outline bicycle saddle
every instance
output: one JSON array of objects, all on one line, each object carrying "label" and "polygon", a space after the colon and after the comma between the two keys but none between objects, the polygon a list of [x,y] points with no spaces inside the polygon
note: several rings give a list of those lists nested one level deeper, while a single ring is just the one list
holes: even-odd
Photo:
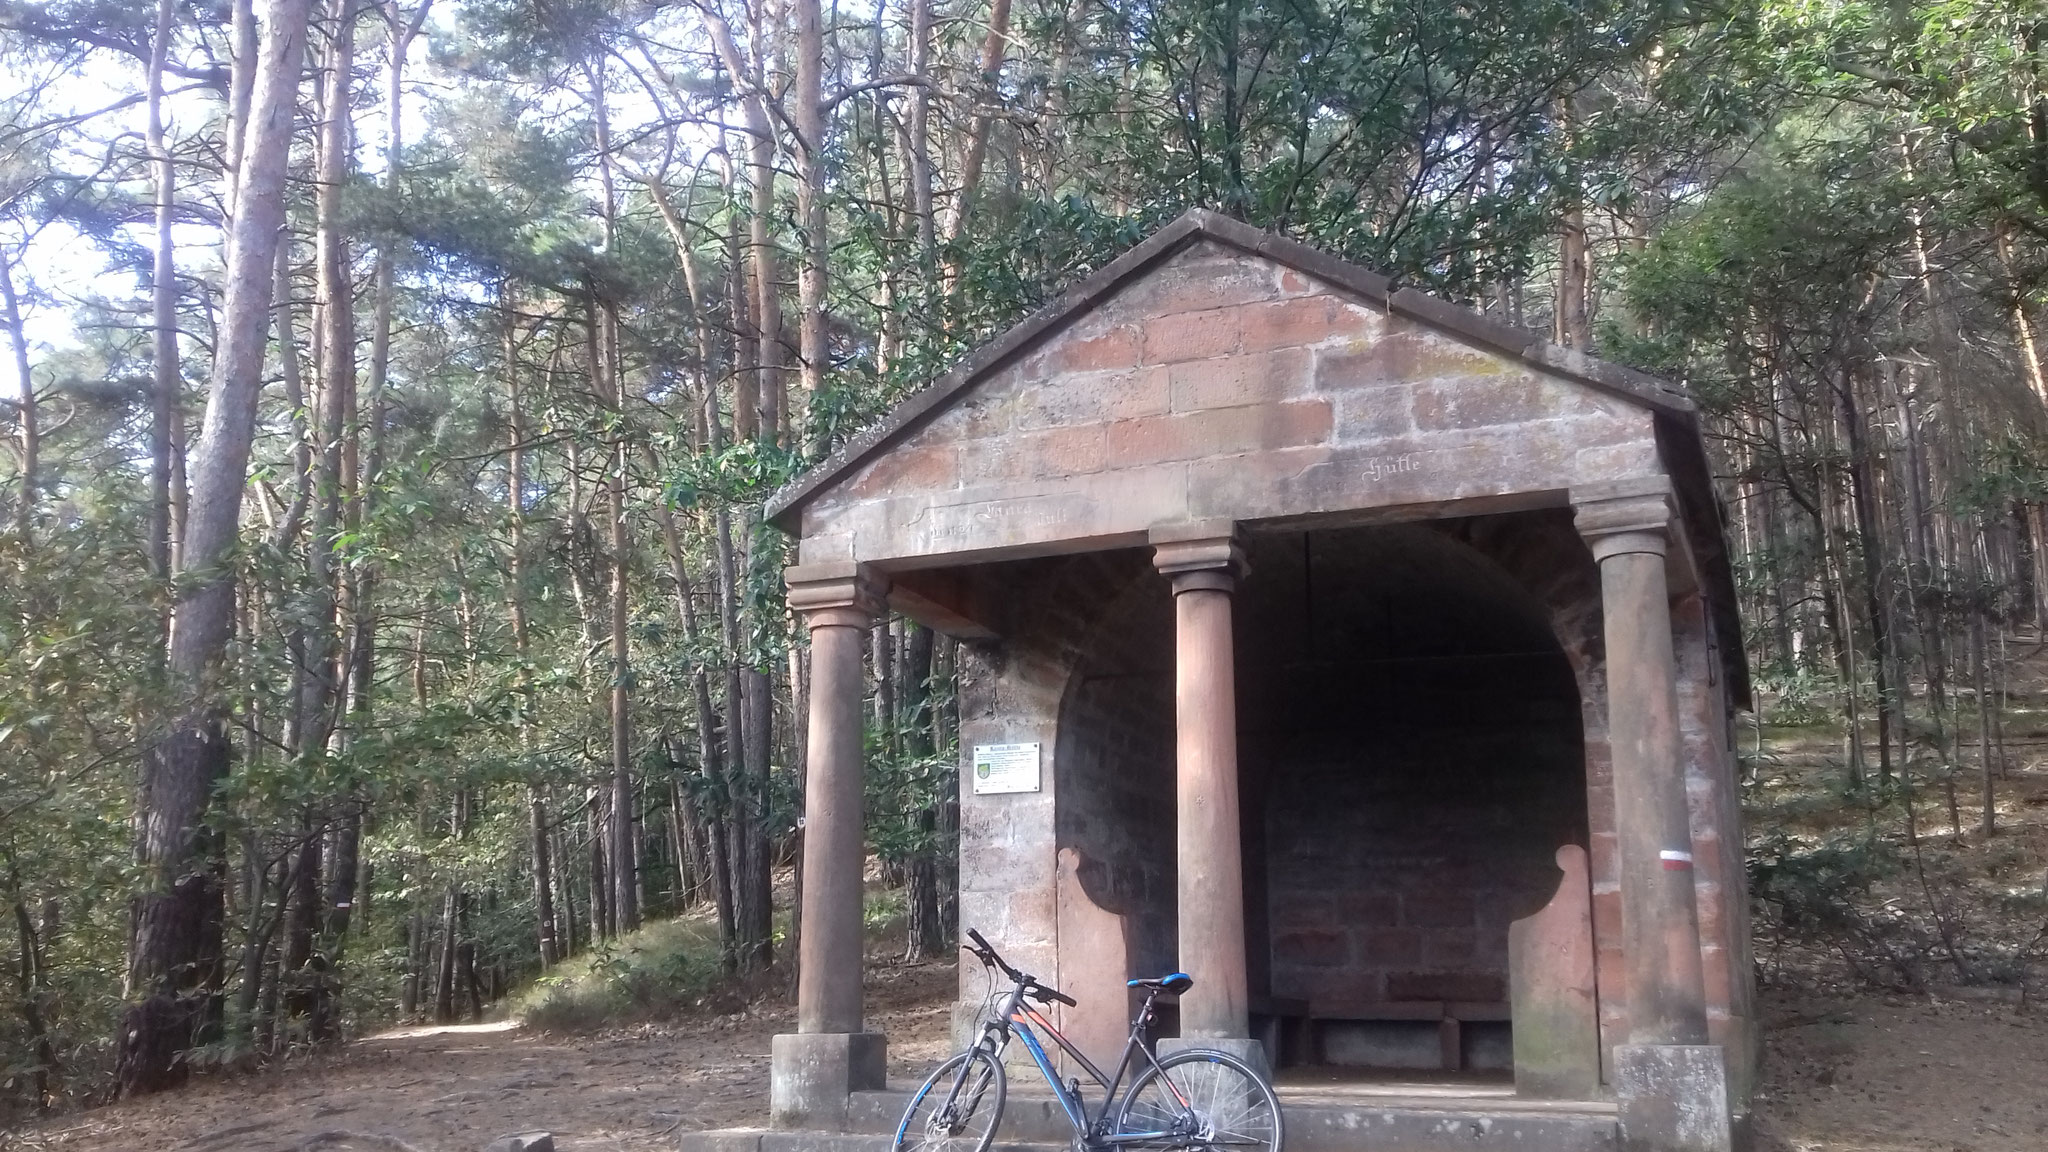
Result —
[{"label": "bicycle saddle", "polygon": [[1182,994],[1192,987],[1194,982],[1192,977],[1185,973],[1176,972],[1162,977],[1133,979],[1127,982],[1128,987],[1154,989],[1175,995]]}]

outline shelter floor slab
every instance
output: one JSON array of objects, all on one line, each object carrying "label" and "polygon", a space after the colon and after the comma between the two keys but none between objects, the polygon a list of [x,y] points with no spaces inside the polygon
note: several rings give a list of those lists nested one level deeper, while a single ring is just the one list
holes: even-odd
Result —
[{"label": "shelter floor slab", "polygon": [[[1327,1077],[1306,1084],[1283,1073],[1280,1089],[1288,1152],[1466,1152],[1491,1148],[1524,1152],[1615,1152],[1619,1144],[1615,1105],[1606,1101],[1551,1101],[1514,1098],[1510,1085],[1430,1077]],[[856,1092],[849,1101],[847,1133],[739,1129],[683,1134],[683,1152],[889,1152],[910,1089]],[[1052,1095],[1013,1084],[995,1152],[1057,1152],[1072,1146],[1072,1128]]]}]

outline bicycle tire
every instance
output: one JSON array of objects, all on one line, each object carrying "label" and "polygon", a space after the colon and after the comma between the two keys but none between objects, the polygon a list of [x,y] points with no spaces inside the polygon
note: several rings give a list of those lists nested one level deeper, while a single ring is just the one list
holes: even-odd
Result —
[{"label": "bicycle tire", "polygon": [[[941,1063],[912,1096],[895,1133],[892,1152],[987,1152],[993,1142],[1006,1100],[1006,1078],[1000,1061],[986,1048],[976,1046]],[[964,1135],[986,1119],[977,1137]],[[920,1110],[932,1105],[920,1122]]]},{"label": "bicycle tire", "polygon": [[[1190,1048],[1163,1058],[1157,1067],[1149,1066],[1131,1084],[1119,1107],[1115,1131],[1120,1136],[1151,1132],[1168,1133],[1159,1139],[1122,1143],[1122,1148],[1230,1150],[1234,1152],[1282,1152],[1284,1129],[1279,1103],[1270,1085],[1246,1063],[1227,1052]],[[1175,1097],[1174,1089],[1189,1100],[1184,1108]]]}]

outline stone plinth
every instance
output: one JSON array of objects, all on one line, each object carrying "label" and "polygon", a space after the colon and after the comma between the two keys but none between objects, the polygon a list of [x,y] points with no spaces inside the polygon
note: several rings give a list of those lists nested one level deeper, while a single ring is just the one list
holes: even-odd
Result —
[{"label": "stone plinth", "polygon": [[886,1052],[884,1035],[877,1033],[798,1033],[773,1036],[771,1053],[770,1120],[777,1128],[839,1130],[845,1125],[848,1100],[855,1091],[881,1089],[885,1086]]},{"label": "stone plinth", "polygon": [[1725,1058],[1719,1045],[1622,1045],[1615,1048],[1615,1086],[1619,1109],[1623,1152],[1732,1152],[1733,1140]]}]

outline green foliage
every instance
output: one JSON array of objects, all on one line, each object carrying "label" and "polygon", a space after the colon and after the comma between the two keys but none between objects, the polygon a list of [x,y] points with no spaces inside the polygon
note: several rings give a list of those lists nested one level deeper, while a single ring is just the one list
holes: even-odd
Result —
[{"label": "green foliage", "polygon": [[531,1027],[551,1031],[577,1033],[672,1019],[702,1005],[720,978],[716,928],[698,917],[659,921],[568,962],[540,978],[510,1003],[509,1011]]},{"label": "green foliage", "polygon": [[[303,843],[364,815],[359,903],[330,980],[343,1032],[392,1020],[410,974],[437,964],[449,893],[465,900],[454,935],[494,987],[537,975],[532,819],[552,838],[559,922],[587,946],[592,858],[614,765],[612,689],[629,702],[625,739],[650,904],[683,887],[666,824],[676,809],[781,852],[798,814],[791,655],[805,644],[782,600],[788,541],[761,517],[769,496],[1001,332],[1192,205],[1222,210],[1532,326],[1547,320],[1568,213],[1591,235],[1600,352],[1683,380],[1706,413],[1741,518],[1768,501],[1733,560],[1749,616],[1744,638],[1774,722],[1813,724],[1869,697],[1884,613],[2019,612],[2018,594],[1981,575],[1929,587],[1879,508],[1870,539],[1848,511],[1852,483],[1903,492],[1905,426],[1932,421],[1951,439],[1928,470],[1935,513],[1988,527],[2048,498],[2039,408],[2011,330],[2048,285],[2048,148],[2030,120],[2041,100],[2040,0],[1701,4],[1664,0],[1129,0],[1020,8],[996,76],[980,76],[981,9],[943,11],[927,78],[937,210],[925,245],[910,188],[906,12],[831,12],[824,86],[875,84],[832,104],[821,139],[794,140],[787,28],[730,7],[742,53],[768,50],[761,91],[708,50],[703,8],[468,0],[430,22],[405,98],[425,123],[390,173],[375,165],[368,62],[383,46],[366,22],[357,154],[338,221],[359,285],[355,488],[342,497],[319,452],[311,169],[295,168],[284,285],[301,395],[264,391],[238,563],[240,624],[215,693],[235,749],[212,816],[227,899],[223,1024],[192,1058],[223,1065],[303,1039],[307,1020],[240,1010],[239,946],[253,928],[275,969],[286,879]],[[0,247],[38,316],[63,311],[78,340],[33,356],[45,432],[29,533],[0,532],[0,895],[49,925],[43,982],[27,1000],[0,984],[0,1093],[26,1107],[35,1049],[22,1008],[40,1005],[66,1098],[102,1090],[126,944],[140,752],[171,708],[159,674],[168,588],[148,571],[150,175],[119,118],[67,119],[77,89],[136,82],[147,18],[89,3],[25,8],[0,37]],[[696,913],[589,950],[543,977],[514,1008],[547,1027],[584,1028],[671,1015],[706,997],[720,976],[717,930]],[[1907,983],[1927,945],[1915,928],[1858,911],[1898,866],[1877,841],[1769,841],[1751,878],[1786,930],[1849,953],[1870,979]],[[867,735],[869,846],[893,868],[954,851],[940,815],[958,783],[944,670]],[[814,394],[792,386],[787,428],[737,435],[739,389],[765,390],[753,257],[771,254],[794,365],[805,259],[792,174],[823,172],[826,359]],[[198,88],[178,102],[180,384],[186,451],[197,441],[220,289],[204,242],[225,148]],[[351,642],[354,606],[366,603],[370,679],[352,699],[322,689],[315,648]],[[767,771],[732,754],[748,728],[729,689],[751,670],[771,685]],[[184,67],[220,56],[222,10],[179,9],[173,56]],[[773,180],[756,217],[743,99],[769,100]],[[986,165],[952,226],[967,132],[987,124]],[[388,341],[374,335],[375,252],[393,260]],[[1898,797],[1842,788],[1802,799],[1814,814]],[[613,576],[624,579],[627,667],[612,663]],[[101,259],[75,292],[43,252],[60,233],[61,260]],[[1893,629],[1889,667],[1925,654],[1906,628]],[[1860,449],[1841,430],[1845,411],[1867,417]],[[0,514],[16,510],[11,441]],[[370,349],[389,354],[372,408]],[[1914,376],[1940,363],[1946,393]]]},{"label": "green foliage", "polygon": [[1873,885],[1898,874],[1904,864],[1888,842],[1862,833],[1835,833],[1816,843],[1776,835],[1751,846],[1748,863],[1751,897],[1766,907],[1769,922],[1787,935],[1838,955],[1860,979],[1874,984],[1918,989],[1923,984],[1923,964],[1933,945],[1916,924],[1899,909],[1870,898]]},{"label": "green foliage", "polygon": [[[160,707],[153,666],[158,643],[157,591],[121,543],[133,538],[134,524],[116,513],[83,509],[67,523],[45,523],[32,548],[13,534],[0,534],[0,936],[8,970],[19,974],[25,948],[40,953],[41,980],[30,992],[55,1055],[54,1091],[85,1096],[105,1089],[120,1001],[119,971],[103,962],[125,949],[132,873],[132,835],[126,817],[138,729]],[[0,992],[0,1079],[13,1099],[24,1099],[37,1059],[14,978]],[[34,930],[27,940],[19,932],[22,915]]]}]

